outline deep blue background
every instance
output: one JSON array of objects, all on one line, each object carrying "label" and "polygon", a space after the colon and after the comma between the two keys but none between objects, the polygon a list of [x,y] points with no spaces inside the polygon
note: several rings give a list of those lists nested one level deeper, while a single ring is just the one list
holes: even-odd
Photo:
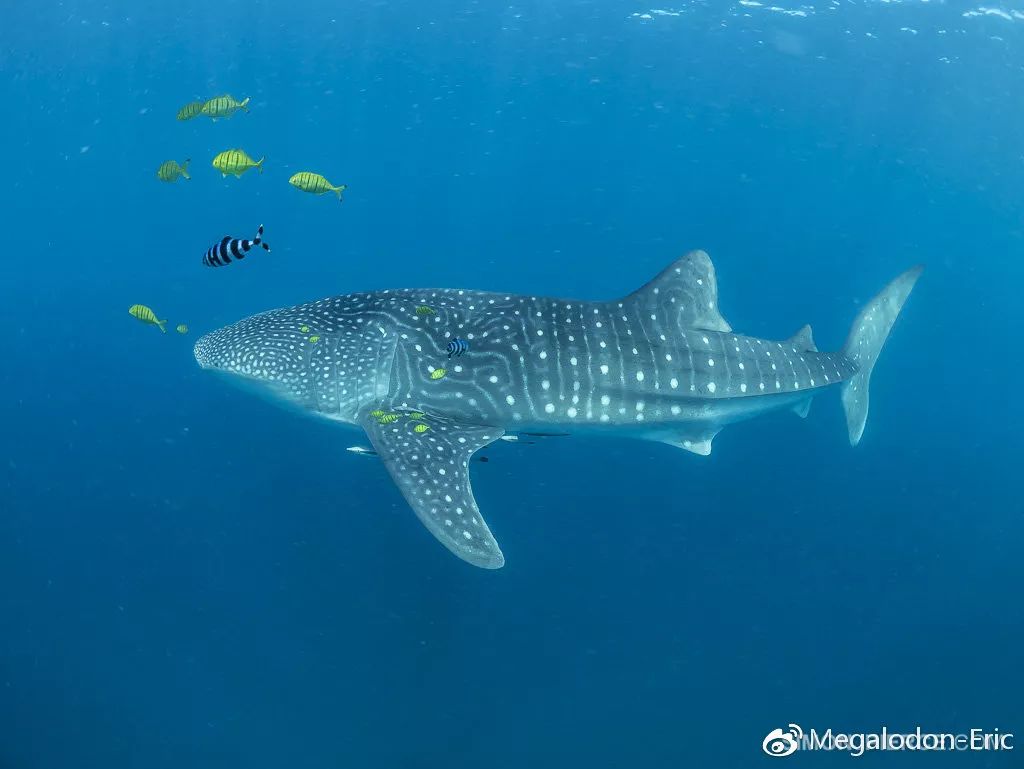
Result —
[{"label": "deep blue background", "polygon": [[[3,249],[0,274],[0,769],[171,769],[381,767],[747,767],[761,764],[763,735],[790,722],[816,728],[1020,731],[1016,754],[863,757],[860,764],[1019,767],[1024,748],[1021,455],[1021,334],[1024,23],[934,3],[823,3],[805,17],[727,3],[684,5],[675,17],[620,3],[294,2],[37,2],[0,5],[0,75]],[[280,410],[197,370],[190,349],[196,335],[260,310],[356,290],[409,286],[454,286],[591,298],[624,295],[690,247],[706,248],[717,263],[723,313],[739,331],[783,338],[809,320],[822,349],[839,347],[858,306],[908,265],[928,266],[875,371],[868,433],[852,451],[834,392],[818,398],[807,422],[786,414],[725,430],[706,459],[654,443],[582,439],[525,447],[499,444],[474,471],[477,498],[509,561],[501,572],[476,571],[447,554],[417,522],[378,463],[345,453],[358,435]],[[224,233],[249,236],[262,221],[275,251],[224,270],[202,269],[200,254]],[[174,120],[179,105],[223,92],[252,97],[252,111],[223,122]],[[267,158],[265,174],[222,180],[208,160],[233,145]],[[305,168],[350,185],[346,203],[300,194],[285,180]],[[193,330],[187,339],[138,324],[125,311],[136,301]],[[193,158],[193,181],[161,186],[153,176],[161,160]],[[786,759],[809,766],[847,765],[848,756],[813,754]]]}]

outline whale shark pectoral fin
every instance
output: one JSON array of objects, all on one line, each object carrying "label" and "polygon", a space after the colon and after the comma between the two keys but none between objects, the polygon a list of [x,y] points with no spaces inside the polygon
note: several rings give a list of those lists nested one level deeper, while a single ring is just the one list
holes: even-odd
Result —
[{"label": "whale shark pectoral fin", "polygon": [[669,322],[673,322],[681,329],[699,329],[712,331],[731,332],[731,327],[719,311],[717,280],[713,264],[706,251],[691,251],[670,265],[651,281],[624,299],[622,303],[634,306],[643,318],[651,314],[665,316]]},{"label": "whale shark pectoral fin", "polygon": [[[496,569],[504,565],[504,558],[476,503],[470,482],[469,461],[477,450],[500,438],[504,431],[500,428],[475,425],[431,417],[424,421],[410,419],[403,412],[391,412],[399,415],[398,420],[388,423],[367,414],[360,422],[395,482],[419,519],[442,544],[458,557],[480,568]],[[418,433],[415,427],[425,425],[430,429]]]}]

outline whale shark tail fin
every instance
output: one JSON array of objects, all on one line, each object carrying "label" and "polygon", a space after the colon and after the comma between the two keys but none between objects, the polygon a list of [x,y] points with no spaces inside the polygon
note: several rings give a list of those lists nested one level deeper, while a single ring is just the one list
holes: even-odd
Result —
[{"label": "whale shark tail fin", "polygon": [[846,417],[851,445],[857,445],[862,437],[868,413],[870,377],[877,358],[904,304],[924,267],[917,266],[905,272],[891,282],[863,308],[854,321],[842,353],[858,367],[858,371],[842,385],[841,397]]}]

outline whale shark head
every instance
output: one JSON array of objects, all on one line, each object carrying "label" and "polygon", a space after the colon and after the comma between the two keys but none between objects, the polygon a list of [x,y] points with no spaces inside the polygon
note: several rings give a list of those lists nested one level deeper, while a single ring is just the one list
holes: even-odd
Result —
[{"label": "whale shark head", "polygon": [[398,336],[387,331],[388,319],[378,312],[371,323],[372,303],[365,295],[350,295],[262,313],[242,320],[201,337],[194,346],[195,359],[202,368],[231,376],[234,381],[290,405],[332,420],[355,423],[361,408],[377,403],[388,394],[391,366]]},{"label": "whale shark head", "polygon": [[253,385],[248,388],[271,395],[298,407],[309,407],[316,401],[307,359],[310,334],[300,330],[307,327],[300,321],[284,317],[283,311],[272,311],[256,315],[202,336],[195,344],[194,357],[201,368],[230,376],[240,385]]}]

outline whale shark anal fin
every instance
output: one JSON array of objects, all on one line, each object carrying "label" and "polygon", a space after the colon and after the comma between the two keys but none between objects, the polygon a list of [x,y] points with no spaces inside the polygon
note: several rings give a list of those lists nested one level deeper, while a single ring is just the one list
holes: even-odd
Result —
[{"label": "whale shark anal fin", "polygon": [[[478,567],[493,569],[503,566],[504,558],[475,501],[470,481],[469,461],[477,450],[499,439],[504,432],[501,428],[467,424],[452,420],[432,417],[421,420],[410,419],[409,412],[391,411],[399,417],[395,422],[365,414],[360,421],[373,447],[381,457],[393,479],[419,519],[442,544],[458,557]],[[417,433],[417,425],[425,425],[427,429]]]}]

